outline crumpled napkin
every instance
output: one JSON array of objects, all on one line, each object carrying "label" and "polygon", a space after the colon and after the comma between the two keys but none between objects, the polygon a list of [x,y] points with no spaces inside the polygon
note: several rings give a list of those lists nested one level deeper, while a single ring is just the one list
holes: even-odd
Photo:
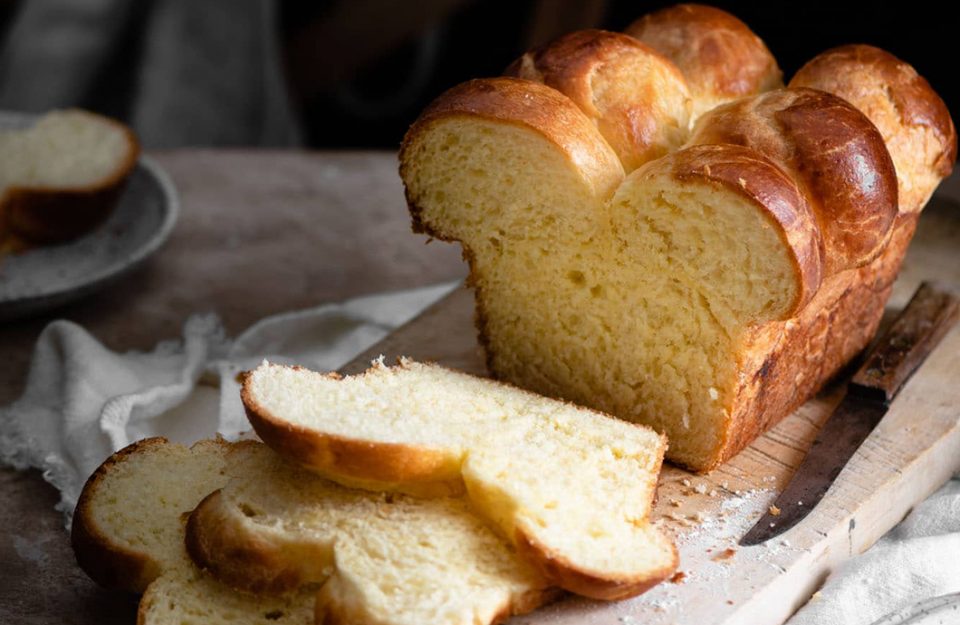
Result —
[{"label": "crumpled napkin", "polygon": [[[182,341],[160,343],[152,352],[118,354],[107,349],[81,327],[66,321],[51,322],[38,339],[24,396],[0,412],[0,462],[20,468],[35,467],[62,493],[58,508],[69,518],[86,477],[114,451],[140,438],[159,435],[181,442],[191,442],[220,433],[231,439],[249,428],[239,397],[236,373],[254,367],[261,359],[300,364],[319,370],[334,370],[458,286],[456,282],[443,285],[369,297],[268,317],[229,341],[215,315],[194,315],[186,321]],[[931,597],[960,592],[960,479],[954,479],[920,505],[898,526],[871,549],[835,570],[819,593],[789,621],[789,625],[869,625],[886,614]]]},{"label": "crumpled napkin", "polygon": [[[926,500],[917,505],[903,521],[866,552],[847,561],[831,573],[822,589],[789,621],[787,625],[869,625],[895,611],[906,609],[926,599],[960,592],[960,478],[955,477]],[[960,623],[960,593],[952,599],[954,610],[944,621],[931,619],[930,623]]]},{"label": "crumpled napkin", "polygon": [[228,339],[216,315],[193,315],[186,321],[182,341],[165,341],[149,353],[110,351],[80,326],[67,321],[54,321],[43,330],[35,348],[25,390],[20,399],[0,410],[0,462],[20,469],[35,468],[62,494],[57,509],[64,513],[68,523],[85,480],[111,453],[143,437],[163,436],[175,441],[190,443],[219,433],[230,439],[249,428],[240,400],[236,373],[256,366],[263,358],[323,370],[334,370],[455,288],[458,282],[362,298],[274,316],[259,321],[234,340]]}]

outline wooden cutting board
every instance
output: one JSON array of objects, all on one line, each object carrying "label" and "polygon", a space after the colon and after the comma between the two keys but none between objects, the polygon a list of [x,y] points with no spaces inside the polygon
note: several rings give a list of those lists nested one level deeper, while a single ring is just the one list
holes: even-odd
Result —
[{"label": "wooden cutting board", "polygon": [[[680,575],[635,599],[609,604],[572,597],[527,616],[515,618],[511,623],[580,625],[751,623],[781,623],[805,603],[835,566],[870,546],[960,468],[960,325],[956,326],[902,390],[885,417],[838,478],[818,507],[797,527],[765,544],[741,549],[736,543],[775,499],[803,457],[822,423],[842,396],[843,388],[829,387],[720,468],[707,475],[697,475],[672,466],[664,466],[654,517],[676,538],[680,554]],[[390,361],[401,355],[432,361],[479,375],[486,375],[472,320],[473,294],[462,287],[347,365],[343,372],[358,373],[381,353]],[[921,280],[935,280],[960,288],[960,204],[939,198],[926,209],[888,307],[888,318],[904,305]]]}]

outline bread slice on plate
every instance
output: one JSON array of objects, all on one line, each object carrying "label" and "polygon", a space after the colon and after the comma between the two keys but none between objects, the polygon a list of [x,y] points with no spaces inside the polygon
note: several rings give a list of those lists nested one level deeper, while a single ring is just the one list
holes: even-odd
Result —
[{"label": "bread slice on plate", "polygon": [[117,201],[127,178],[135,166],[140,152],[138,141],[130,129],[117,121],[81,110],[71,109],[47,113],[28,129],[0,131],[0,235],[10,234],[35,244],[59,243],[80,236],[104,221]]},{"label": "bread slice on plate", "polygon": [[405,359],[392,368],[377,362],[364,374],[345,378],[304,369],[264,363],[246,376],[241,394],[251,422],[261,438],[278,452],[331,479],[349,486],[430,496],[466,492],[475,509],[513,541],[519,552],[553,583],[569,591],[594,598],[613,599],[636,595],[671,575],[678,563],[674,545],[651,524],[649,515],[666,444],[663,437],[646,428],[496,382]]},{"label": "bread slice on plate", "polygon": [[[496,619],[536,608],[561,594],[516,555],[506,541],[494,535],[461,499],[420,500],[346,489],[290,464],[259,442],[203,441],[189,448],[157,438],[137,442],[108,459],[86,483],[74,517],[73,546],[81,567],[102,586],[143,593],[138,616],[139,625],[304,625],[318,623],[485,625]],[[232,584],[223,584],[193,564],[185,548],[185,529],[189,519],[191,553]]]},{"label": "bread slice on plate", "polygon": [[274,593],[320,586],[316,604],[317,623],[358,623],[384,625],[482,625],[534,609],[562,594],[516,554],[509,543],[489,529],[462,496],[425,499],[344,488],[287,461],[260,443],[240,446],[230,456],[231,479],[226,487],[206,498],[191,515],[187,530],[187,549],[195,561],[226,583],[246,591]]},{"label": "bread slice on plate", "polygon": [[103,463],[87,482],[80,497],[73,520],[72,543],[79,565],[90,577],[102,586],[143,594],[138,611],[138,624],[144,625],[305,625],[314,623],[314,592],[308,589],[286,595],[258,596],[239,593],[204,574],[189,559],[184,548],[184,529],[188,515],[205,496],[226,484],[228,457],[231,449],[251,444],[232,445],[222,441],[202,441],[191,448],[169,443],[160,437],[139,441],[116,453]]}]

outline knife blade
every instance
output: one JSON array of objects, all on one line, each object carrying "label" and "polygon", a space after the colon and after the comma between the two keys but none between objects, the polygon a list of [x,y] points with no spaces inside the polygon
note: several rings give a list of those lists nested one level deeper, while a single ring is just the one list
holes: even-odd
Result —
[{"label": "knife blade", "polygon": [[960,299],[944,288],[924,281],[908,304],[867,355],[862,365],[852,377],[844,397],[818,433],[810,449],[788,484],[768,511],[739,541],[742,546],[756,545],[787,531],[805,518],[826,494],[848,461],[881,420],[899,391],[960,316]]}]

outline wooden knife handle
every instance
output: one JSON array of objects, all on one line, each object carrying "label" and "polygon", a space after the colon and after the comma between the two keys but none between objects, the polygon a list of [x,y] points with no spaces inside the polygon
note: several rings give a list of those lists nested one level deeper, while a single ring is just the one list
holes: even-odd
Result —
[{"label": "wooden knife handle", "polygon": [[924,281],[908,304],[868,354],[864,363],[852,378],[848,392],[862,398],[890,404],[902,386],[960,317],[960,299],[945,288]]}]

